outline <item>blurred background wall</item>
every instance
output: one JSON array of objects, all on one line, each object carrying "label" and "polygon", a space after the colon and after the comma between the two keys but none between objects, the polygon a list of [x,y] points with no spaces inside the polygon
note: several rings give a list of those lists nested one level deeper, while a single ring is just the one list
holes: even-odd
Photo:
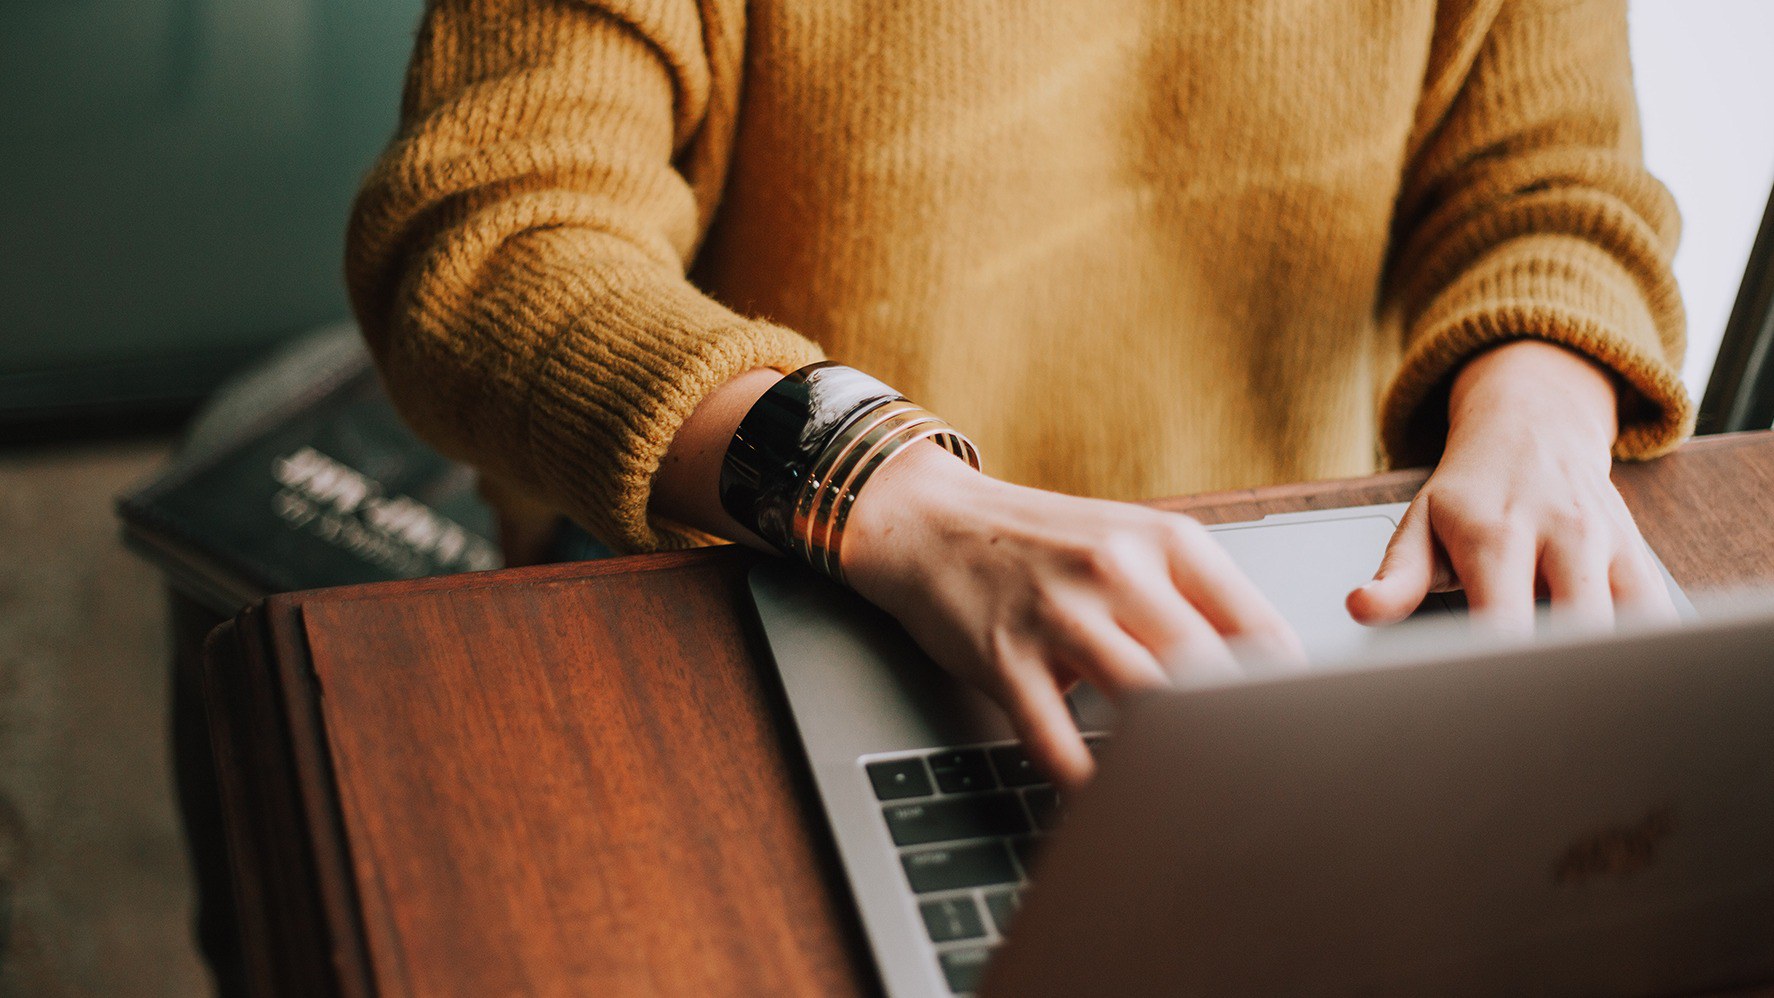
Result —
[{"label": "blurred background wall", "polygon": [[1774,3],[1767,0],[1633,0],[1628,10],[1648,165],[1674,194],[1683,214],[1684,232],[1674,267],[1688,309],[1690,341],[1683,379],[1697,400],[1703,393],[1765,204],[1774,185],[1774,62],[1768,47],[1774,40]]},{"label": "blurred background wall", "polygon": [[356,180],[393,129],[403,68],[422,0],[0,0],[0,303],[0,422],[59,413],[100,413],[187,407],[230,371],[280,337],[346,315],[340,273],[343,224]]}]

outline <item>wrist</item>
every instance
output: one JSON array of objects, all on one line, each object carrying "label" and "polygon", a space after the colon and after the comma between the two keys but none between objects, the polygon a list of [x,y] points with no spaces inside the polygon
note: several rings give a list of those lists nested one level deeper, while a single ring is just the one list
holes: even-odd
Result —
[{"label": "wrist", "polygon": [[870,376],[833,362],[818,362],[779,379],[753,404],[734,432],[723,457],[718,484],[719,501],[734,523],[748,530],[770,546],[841,582],[846,582],[844,549],[857,499],[880,473],[922,440],[937,443],[976,469],[980,463],[974,444],[953,427]]},{"label": "wrist", "polygon": [[1468,361],[1455,378],[1449,397],[1449,446],[1463,433],[1491,433],[1514,427],[1540,436],[1554,430],[1609,453],[1618,432],[1618,401],[1612,375],[1578,352],[1544,341],[1519,340],[1496,347]]},{"label": "wrist", "polygon": [[971,505],[982,489],[987,490],[997,484],[936,443],[921,441],[905,448],[871,477],[865,489],[856,497],[848,522],[843,558],[846,575],[861,587],[918,546],[919,527],[935,522],[957,508]]}]

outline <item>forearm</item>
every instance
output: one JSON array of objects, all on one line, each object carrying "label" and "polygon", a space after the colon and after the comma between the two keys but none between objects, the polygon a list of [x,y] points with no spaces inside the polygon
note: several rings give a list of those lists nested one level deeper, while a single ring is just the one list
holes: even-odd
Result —
[{"label": "forearm", "polygon": [[1426,103],[1432,116],[1418,123],[1425,144],[1413,150],[1399,197],[1387,290],[1402,326],[1404,352],[1381,409],[1384,448],[1394,464],[1431,463],[1446,443],[1447,386],[1475,357],[1524,336],[1555,343],[1585,355],[1610,371],[1617,392],[1614,453],[1623,458],[1651,457],[1677,444],[1691,426],[1692,409],[1679,380],[1683,318],[1670,264],[1678,228],[1672,199],[1642,166],[1622,4],[1615,0],[1501,4],[1469,66],[1457,68],[1463,83],[1444,104]]},{"label": "forearm", "polygon": [[[595,3],[537,4],[516,0],[437,0],[429,6],[411,72],[400,136],[366,179],[353,213],[347,267],[352,303],[391,396],[407,420],[440,451],[473,465],[527,498],[573,519],[618,551],[643,551],[702,543],[705,537],[650,518],[650,490],[670,441],[701,399],[754,368],[793,369],[818,359],[819,347],[789,330],[735,313],[693,286],[683,275],[717,184],[694,187],[680,165],[699,161],[694,138],[724,127],[705,115],[707,91],[686,92],[676,74],[704,72],[702,39],[694,18],[626,17]],[[672,505],[690,523],[708,519]]]}]

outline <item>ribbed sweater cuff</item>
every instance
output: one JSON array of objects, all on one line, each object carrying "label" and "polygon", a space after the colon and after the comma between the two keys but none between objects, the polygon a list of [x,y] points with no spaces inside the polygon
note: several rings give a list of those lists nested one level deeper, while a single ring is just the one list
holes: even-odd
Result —
[{"label": "ribbed sweater cuff", "polygon": [[636,552],[681,548],[709,542],[712,538],[649,513],[652,481],[675,434],[695,408],[712,390],[748,370],[767,367],[787,372],[822,358],[819,347],[797,334],[765,322],[744,319],[695,294],[689,286],[667,287],[653,279],[624,280],[620,273],[579,279],[600,286],[581,289],[580,301],[596,301],[596,315],[563,331],[539,364],[530,399],[529,436],[535,468],[548,492],[566,502],[565,512],[614,549]]},{"label": "ribbed sweater cuff", "polygon": [[1446,438],[1448,390],[1461,365],[1479,353],[1513,339],[1537,338],[1575,350],[1613,373],[1620,396],[1620,429],[1613,453],[1622,460],[1648,459],[1670,451],[1692,432],[1695,411],[1671,359],[1682,354],[1682,321],[1679,302],[1662,298],[1651,304],[1626,269],[1593,243],[1572,237],[1548,235],[1519,238],[1498,247],[1454,282],[1414,323],[1403,362],[1383,398],[1381,409],[1382,441],[1393,466],[1432,463],[1438,456]]}]

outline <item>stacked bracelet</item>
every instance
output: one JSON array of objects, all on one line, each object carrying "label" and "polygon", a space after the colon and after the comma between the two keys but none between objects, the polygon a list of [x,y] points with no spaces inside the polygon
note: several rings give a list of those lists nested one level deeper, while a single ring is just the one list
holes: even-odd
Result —
[{"label": "stacked bracelet", "polygon": [[800,369],[774,385],[744,418],[729,447],[721,472],[720,499],[727,512],[770,544],[839,581],[843,582],[842,548],[845,524],[856,499],[871,476],[906,447],[921,440],[933,440],[977,469],[980,461],[973,444],[945,421],[911,403],[880,382],[849,368],[827,362]]},{"label": "stacked bracelet", "polygon": [[790,538],[790,553],[838,581],[844,581],[841,551],[845,525],[855,501],[869,477],[908,446],[920,440],[933,439],[976,469],[980,466],[977,451],[969,440],[937,416],[900,399],[874,408],[845,427],[825,449],[797,499],[794,530]]}]

